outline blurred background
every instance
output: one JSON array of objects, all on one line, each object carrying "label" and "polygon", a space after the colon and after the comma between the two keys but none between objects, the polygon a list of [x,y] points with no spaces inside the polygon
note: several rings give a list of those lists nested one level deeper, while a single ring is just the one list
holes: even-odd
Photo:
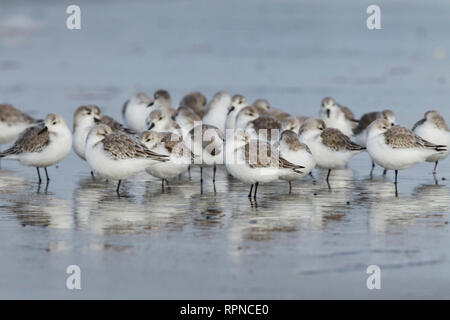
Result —
[{"label": "blurred background", "polygon": [[[308,180],[295,184],[293,195],[287,195],[286,185],[280,183],[262,187],[259,208],[251,207],[246,197],[248,187],[227,178],[226,172],[220,171],[216,194],[208,181],[201,195],[196,174],[192,182],[183,181],[162,195],[159,182],[149,182],[150,177],[141,177],[125,182],[126,197],[117,200],[113,186],[90,178],[88,166],[72,153],[58,167],[50,169],[52,180],[48,190],[37,187],[34,169],[3,161],[0,180],[0,298],[248,298],[449,298],[450,276],[448,219],[450,196],[445,180],[436,186],[431,175],[432,164],[424,164],[401,174],[400,199],[393,198],[392,177],[368,180],[370,165],[367,155],[358,156],[350,164],[351,169],[335,174],[333,191],[328,190],[319,171],[317,186]],[[296,115],[316,116],[324,96],[331,96],[354,111],[357,117],[368,111],[393,108],[400,124],[410,127],[430,108],[437,109],[450,120],[450,1],[375,1],[381,8],[381,30],[368,30],[366,9],[374,1],[316,1],[270,0],[186,1],[92,0],[88,1],[2,0],[0,4],[0,102],[8,102],[40,119],[50,112],[61,113],[71,126],[73,111],[81,104],[96,103],[109,115],[121,120],[121,106],[136,90],[150,94],[161,88],[169,90],[176,105],[187,92],[200,90],[209,98],[219,90],[242,94],[250,100],[266,98],[275,106]],[[83,290],[76,292],[65,289],[65,268],[71,264],[81,265]],[[366,289],[366,267],[371,264],[379,264],[383,271],[382,290],[374,292]],[[73,3],[81,7],[81,30],[68,30],[66,8]],[[443,178],[450,171],[449,161],[444,161],[439,169]]]}]

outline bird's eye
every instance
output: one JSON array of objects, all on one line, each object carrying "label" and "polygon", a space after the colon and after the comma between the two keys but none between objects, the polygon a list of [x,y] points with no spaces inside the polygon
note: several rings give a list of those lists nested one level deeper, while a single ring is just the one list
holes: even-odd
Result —
[{"label": "bird's eye", "polygon": [[164,118],[160,117],[159,120],[162,120]]},{"label": "bird's eye", "polygon": [[387,127],[385,126],[383,126],[383,129],[387,129]]},{"label": "bird's eye", "polygon": [[91,115],[91,111],[90,111],[86,114]]},{"label": "bird's eye", "polygon": [[52,124],[55,125],[58,123],[55,121],[54,120]]},{"label": "bird's eye", "polygon": [[391,123],[392,126],[395,126],[395,123]]}]

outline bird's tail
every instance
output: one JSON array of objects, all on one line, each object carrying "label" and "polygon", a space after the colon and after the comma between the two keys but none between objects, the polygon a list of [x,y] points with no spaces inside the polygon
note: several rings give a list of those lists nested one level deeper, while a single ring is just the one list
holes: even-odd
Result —
[{"label": "bird's tail", "polygon": [[439,152],[446,152],[448,149],[448,147],[444,145],[436,145],[435,150]]},{"label": "bird's tail", "polygon": [[297,168],[293,168],[293,170],[294,172],[299,174],[303,174],[304,172],[303,173],[300,169],[305,167],[300,166]]}]

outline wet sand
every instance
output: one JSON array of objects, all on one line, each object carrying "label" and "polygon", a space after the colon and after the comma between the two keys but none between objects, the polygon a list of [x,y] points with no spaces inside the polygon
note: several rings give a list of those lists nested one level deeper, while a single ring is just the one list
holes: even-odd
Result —
[{"label": "wet sand", "polygon": [[[287,183],[278,182],[260,187],[257,203],[250,203],[247,197],[249,187],[231,178],[220,167],[214,193],[208,169],[201,194],[198,169],[194,169],[191,182],[186,175],[162,194],[160,182],[144,174],[123,183],[124,198],[117,198],[114,183],[90,178],[88,165],[71,153],[63,162],[49,170],[52,179],[48,187],[38,186],[35,170],[2,160],[0,177],[0,298],[170,298],[174,299],[281,298],[450,298],[449,221],[450,191],[449,180],[450,160],[440,163],[438,186],[431,175],[433,164],[423,164],[400,173],[399,198],[395,198],[392,172],[383,178],[378,167],[372,180],[369,176],[370,163],[367,153],[355,156],[348,170],[335,171],[331,178],[331,192],[324,181],[325,172],[314,171],[316,183],[310,177],[295,183],[290,195]],[[268,98],[273,105],[298,115],[317,116],[322,97],[330,96],[347,105],[359,116],[368,111],[390,107],[396,112],[400,124],[410,127],[430,108],[437,109],[449,120],[450,77],[449,4],[441,0],[432,6],[420,1],[379,2],[382,9],[382,31],[368,31],[365,25],[367,2],[320,5],[313,2],[283,1],[235,1],[212,5],[207,1],[108,2],[108,7],[101,1],[79,1],[82,11],[82,31],[70,31],[65,28],[65,5],[42,1],[6,1],[0,13],[0,100],[9,102],[39,118],[50,112],[60,113],[71,123],[74,108],[82,104],[97,103],[109,114],[122,121],[120,113],[123,102],[138,89],[150,93],[159,88],[169,88],[176,103],[188,91],[201,90],[210,97],[219,90],[245,94],[251,101],[260,97]],[[66,290],[66,267],[72,264],[80,265],[82,273],[82,291]],[[366,268],[373,264],[380,266],[382,273],[382,289],[371,291],[366,288]]]}]

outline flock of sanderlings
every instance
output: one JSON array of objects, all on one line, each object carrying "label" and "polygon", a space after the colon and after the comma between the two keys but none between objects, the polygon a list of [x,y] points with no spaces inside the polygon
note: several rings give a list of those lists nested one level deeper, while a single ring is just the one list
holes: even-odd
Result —
[{"label": "flock of sanderlings", "polygon": [[289,182],[289,193],[293,181],[312,174],[314,168],[328,170],[327,183],[331,189],[329,178],[332,170],[346,168],[351,158],[360,152],[367,151],[372,159],[372,175],[376,164],[387,170],[394,170],[397,196],[398,172],[423,162],[435,163],[434,171],[435,179],[438,162],[448,157],[450,140],[449,127],[438,111],[429,111],[410,129],[397,125],[394,112],[390,110],[378,111],[364,114],[358,121],[350,109],[341,105],[331,98],[323,98],[319,118],[298,117],[270,106],[266,99],[258,99],[251,106],[245,97],[239,94],[232,97],[227,92],[217,92],[210,101],[200,92],[194,92],[184,96],[177,109],[173,109],[169,92],[165,90],[157,90],[152,98],[143,93],[134,94],[124,105],[122,110],[125,126],[103,113],[97,105],[80,106],[74,113],[72,133],[63,117],[52,113],[47,115],[45,120],[37,120],[8,104],[0,104],[0,146],[16,140],[12,146],[0,154],[0,158],[19,161],[22,165],[36,167],[41,184],[40,168],[44,169],[48,185],[49,179],[47,168],[63,160],[69,153],[72,147],[77,155],[89,164],[93,176],[97,175],[113,180],[118,180],[117,191],[119,195],[121,181],[133,175],[144,172],[161,179],[163,185],[186,172],[190,173],[191,166],[199,166],[203,183],[203,168],[212,166],[214,184],[217,165],[224,165],[230,175],[251,186],[249,197],[256,198],[259,183],[269,183],[276,180],[283,180]]}]

